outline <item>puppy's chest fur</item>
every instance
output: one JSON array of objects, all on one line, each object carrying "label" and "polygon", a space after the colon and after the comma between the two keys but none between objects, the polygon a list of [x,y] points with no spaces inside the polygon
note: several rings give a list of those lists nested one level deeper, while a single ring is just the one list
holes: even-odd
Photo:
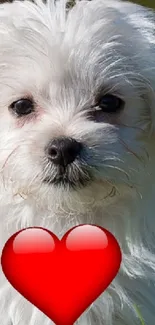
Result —
[{"label": "puppy's chest fur", "polygon": [[[122,269],[110,286],[88,309],[78,320],[76,324],[83,325],[133,325],[131,324],[139,325],[140,321],[134,305],[137,305],[146,320],[148,325],[154,325],[154,311],[153,307],[154,289],[148,273],[148,281],[141,276],[143,266],[140,262],[141,256],[136,263],[136,246],[133,245],[133,254],[129,256],[129,252],[126,247],[126,243],[125,229],[122,221],[118,220],[119,226],[115,228],[115,234],[119,241],[122,249],[123,257]],[[107,210],[100,208],[92,211],[92,215],[82,214],[74,214],[69,218],[61,213],[58,216],[58,212],[46,209],[35,204],[33,200],[16,197],[13,204],[8,204],[1,206],[2,216],[0,243],[1,249],[10,235],[22,228],[33,226],[39,226],[47,228],[54,232],[60,239],[69,228],[81,223],[95,223],[108,229],[112,230],[110,215],[108,221],[108,214]],[[49,325],[53,323],[37,309],[28,302],[9,285],[3,274],[1,274],[0,281],[1,290],[0,291],[0,299],[2,303],[0,307],[0,323],[3,325]],[[125,216],[129,215],[128,208],[120,205],[120,213],[124,210]],[[116,212],[113,206],[113,221]],[[109,214],[111,212],[109,207]]]}]

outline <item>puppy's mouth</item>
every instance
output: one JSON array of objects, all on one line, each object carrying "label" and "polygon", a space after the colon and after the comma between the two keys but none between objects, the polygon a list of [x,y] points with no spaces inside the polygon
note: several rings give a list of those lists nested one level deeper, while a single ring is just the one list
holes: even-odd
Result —
[{"label": "puppy's mouth", "polygon": [[91,171],[87,168],[83,166],[74,166],[74,164],[72,164],[72,165],[64,167],[65,166],[60,166],[54,170],[53,170],[44,178],[43,182],[47,184],[56,186],[72,188],[74,189],[78,187],[83,187],[87,186],[87,184],[93,180],[93,177]]}]

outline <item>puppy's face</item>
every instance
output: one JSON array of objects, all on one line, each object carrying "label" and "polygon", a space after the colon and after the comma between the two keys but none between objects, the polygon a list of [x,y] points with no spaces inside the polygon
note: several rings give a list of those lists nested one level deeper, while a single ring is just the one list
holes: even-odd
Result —
[{"label": "puppy's face", "polygon": [[138,180],[139,176],[138,169],[146,159],[148,130],[151,126],[151,108],[152,84],[150,64],[146,58],[151,60],[148,36],[143,36],[125,13],[121,13],[119,6],[107,8],[103,2],[96,2],[79,4],[69,13],[66,24],[62,26],[44,4],[40,7],[26,2],[2,6],[0,12],[1,21],[0,30],[0,84],[1,88],[0,109],[0,162],[4,184],[11,183],[13,188],[19,191],[34,191],[41,189],[49,193],[53,190],[62,193],[77,191],[83,198],[83,191],[88,188],[97,196],[96,189],[104,188],[104,197],[123,184],[132,187]]}]

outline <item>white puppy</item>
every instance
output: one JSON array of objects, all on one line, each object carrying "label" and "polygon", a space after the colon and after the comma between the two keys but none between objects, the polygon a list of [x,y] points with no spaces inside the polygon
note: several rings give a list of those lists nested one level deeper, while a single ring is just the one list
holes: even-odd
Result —
[{"label": "white puppy", "polygon": [[[155,201],[155,33],[153,12],[130,3],[108,0],[81,1],[70,10],[65,11],[65,1],[55,2],[51,0],[46,5],[37,0],[35,4],[28,1],[0,5],[0,180],[0,246],[1,250],[9,237],[18,230],[30,226],[42,226],[52,231],[60,238],[69,228],[82,223],[92,223],[105,227],[115,235],[120,244],[123,255],[121,270],[110,286],[76,322],[80,325],[141,325],[138,308],[147,325],[155,325],[155,215],[154,211]],[[0,325],[49,325],[54,323],[13,289],[1,272],[0,277]]]}]

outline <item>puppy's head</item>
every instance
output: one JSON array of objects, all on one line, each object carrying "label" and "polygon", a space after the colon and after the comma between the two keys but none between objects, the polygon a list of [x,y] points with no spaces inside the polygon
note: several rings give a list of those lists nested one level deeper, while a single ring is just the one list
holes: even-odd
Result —
[{"label": "puppy's head", "polygon": [[153,110],[154,99],[155,79],[153,20],[153,14],[139,6],[117,1],[97,1],[79,2],[68,14],[60,1],[55,6],[51,0],[45,5],[39,1],[35,4],[27,1],[1,5],[0,10],[0,78],[1,95],[0,102],[0,161],[2,180],[3,185],[10,186],[16,192],[26,192],[45,193],[51,197],[55,193],[55,201],[61,194],[61,201],[67,192],[67,197],[72,196],[77,192],[82,201],[88,201],[89,197],[93,198],[96,203],[109,197],[113,200],[117,191],[123,187],[123,191],[133,187],[144,179],[144,167],[149,154],[153,156],[152,149],[154,121]]}]

